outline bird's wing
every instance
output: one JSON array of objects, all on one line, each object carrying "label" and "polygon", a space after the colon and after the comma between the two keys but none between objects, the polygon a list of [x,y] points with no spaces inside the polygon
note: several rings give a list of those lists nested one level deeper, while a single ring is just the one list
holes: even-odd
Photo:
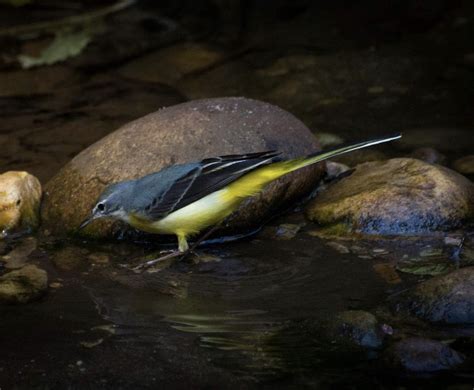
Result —
[{"label": "bird's wing", "polygon": [[143,216],[151,220],[162,218],[170,213],[194,202],[213,192],[220,190],[228,184],[234,181],[243,175],[258,167],[272,163],[279,160],[278,156],[280,152],[269,151],[257,153],[238,155],[230,155],[206,159],[201,161],[196,167],[190,170],[173,182],[166,190],[155,197],[150,202],[144,209]]}]

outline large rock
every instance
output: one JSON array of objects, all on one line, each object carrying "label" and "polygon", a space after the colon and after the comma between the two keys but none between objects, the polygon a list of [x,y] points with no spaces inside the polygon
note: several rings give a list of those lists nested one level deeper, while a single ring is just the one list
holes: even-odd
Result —
[{"label": "large rock", "polygon": [[339,181],[317,196],[307,209],[307,214],[310,219],[339,233],[356,232],[370,234],[414,234],[454,228],[474,215],[474,185],[464,177],[453,171],[443,167],[408,158],[399,158],[386,161],[372,162],[358,165],[352,175]]},{"label": "large rock", "polygon": [[[311,132],[294,116],[270,104],[243,98],[220,98],[194,101],[162,109],[128,124],[84,150],[69,163],[46,185],[42,213],[44,225],[56,232],[74,231],[90,211],[97,197],[107,184],[140,177],[173,164],[200,160],[207,157],[229,154],[274,150],[283,151],[283,157],[288,158],[304,155],[319,150],[318,144]],[[310,192],[323,174],[324,166],[318,165],[295,172],[269,185],[265,191],[241,208],[232,225],[239,228],[257,224],[271,211]],[[110,221],[97,221],[84,230],[89,234],[97,236],[110,236],[114,230]]]},{"label": "large rock", "polygon": [[396,306],[400,309],[407,309],[417,316],[423,319],[431,322],[447,324],[474,324],[474,267],[466,267],[452,272],[446,275],[438,276],[422,283],[412,290],[408,291],[397,299]]}]

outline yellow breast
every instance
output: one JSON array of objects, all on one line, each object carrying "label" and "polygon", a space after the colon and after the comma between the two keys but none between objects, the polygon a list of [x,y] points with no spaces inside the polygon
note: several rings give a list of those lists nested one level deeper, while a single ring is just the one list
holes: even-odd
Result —
[{"label": "yellow breast", "polygon": [[234,199],[225,196],[227,189],[223,189],[210,194],[176,211],[157,221],[148,221],[133,215],[129,219],[129,223],[134,227],[141,230],[153,233],[162,234],[172,234],[188,236],[196,234],[208,227],[218,223],[235,210],[239,203],[238,199]]}]

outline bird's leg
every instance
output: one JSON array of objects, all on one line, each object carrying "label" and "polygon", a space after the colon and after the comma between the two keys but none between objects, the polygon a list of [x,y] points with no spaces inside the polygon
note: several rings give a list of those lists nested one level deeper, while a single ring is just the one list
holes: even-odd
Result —
[{"label": "bird's leg", "polygon": [[183,254],[189,251],[189,246],[185,235],[181,234],[179,234],[177,235],[178,239],[178,248],[179,252],[183,253]]},{"label": "bird's leg", "polygon": [[173,251],[165,255],[155,259],[147,261],[133,268],[133,270],[140,270],[144,268],[148,268],[162,261],[172,259],[170,258],[180,257],[180,260],[185,258],[189,254],[191,253],[205,240],[220,227],[226,223],[229,218],[226,218],[225,220],[215,225],[204,234],[203,234],[190,248],[185,235],[177,234],[178,240],[178,250]]},{"label": "bird's leg", "polygon": [[140,270],[144,268],[148,268],[162,261],[171,259],[176,257],[183,256],[184,258],[189,251],[189,246],[187,242],[186,236],[181,234],[177,234],[178,242],[178,250],[174,250],[169,253],[158,258],[147,261],[133,268],[134,271]]},{"label": "bird's leg", "polygon": [[213,233],[220,227],[225,223],[223,222],[219,222],[221,223],[216,224],[205,233],[195,242],[193,244],[190,249],[187,250],[190,252],[192,252],[204,241]]}]

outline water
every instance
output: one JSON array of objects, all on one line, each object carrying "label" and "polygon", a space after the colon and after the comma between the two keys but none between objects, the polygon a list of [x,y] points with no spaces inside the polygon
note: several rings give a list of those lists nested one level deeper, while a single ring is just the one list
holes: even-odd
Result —
[{"label": "water", "polygon": [[[138,273],[122,266],[133,265],[157,254],[155,249],[123,243],[56,242],[50,238],[40,238],[38,249],[30,254],[29,261],[40,264],[48,273],[53,287],[42,300],[27,305],[2,307],[0,377],[3,386],[18,384],[42,388],[87,387],[151,387],[154,383],[199,387],[224,387],[283,386],[326,387],[337,386],[362,388],[367,385],[384,384],[389,388],[396,386],[385,379],[380,367],[377,353],[344,352],[307,328],[343,310],[351,309],[378,310],[385,305],[386,297],[414,283],[409,277],[398,284],[391,284],[377,273],[374,263],[386,263],[392,258],[410,250],[399,242],[339,242],[351,249],[351,253],[341,254],[324,240],[311,235],[313,227],[304,228],[291,240],[262,234],[237,242],[202,247],[198,254],[182,260],[163,263],[157,268]],[[18,247],[24,238],[11,243]],[[369,250],[376,246],[378,255]]]}]

